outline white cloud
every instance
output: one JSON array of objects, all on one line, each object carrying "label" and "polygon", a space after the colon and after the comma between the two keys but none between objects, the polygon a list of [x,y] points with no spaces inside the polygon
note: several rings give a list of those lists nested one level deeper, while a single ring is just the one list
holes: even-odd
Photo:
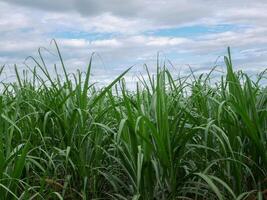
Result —
[{"label": "white cloud", "polygon": [[87,40],[83,39],[60,39],[59,41],[61,45],[62,45],[65,47],[82,48],[88,48],[89,44],[89,42]]},{"label": "white cloud", "polygon": [[48,0],[44,1],[28,0],[1,0],[4,2],[13,3],[21,6],[33,8],[30,10],[35,10],[37,9],[57,13],[67,13],[71,15],[76,12],[85,17],[110,16],[111,20],[115,25],[117,19],[112,17],[120,18],[126,21],[136,20],[141,21],[148,21],[156,26],[160,26],[164,27],[169,26],[175,26],[178,24],[192,23],[195,21],[200,21],[204,19],[211,22],[215,16],[223,20],[233,21],[238,20],[242,21],[261,20],[266,18],[266,12],[267,2],[264,0],[257,0],[253,1],[249,0],[237,0],[233,1],[217,0],[136,0],[108,0],[110,1],[102,0],[60,0],[56,1]]},{"label": "white cloud", "polygon": [[148,42],[147,41],[146,45],[153,46],[173,46],[183,44],[190,41],[189,39],[183,38],[177,38],[161,37],[152,37],[154,38],[150,38]]},{"label": "white cloud", "polygon": [[122,44],[116,39],[109,39],[107,40],[96,40],[91,42],[91,45],[96,48],[113,48],[120,47]]},{"label": "white cloud", "polygon": [[[225,47],[230,46],[236,50],[235,56],[239,64],[247,63],[247,65],[267,63],[266,52],[267,36],[267,1],[263,0],[252,1],[248,0],[225,1],[220,0],[126,0],[93,1],[80,0],[38,1],[34,0],[0,0],[0,64],[16,62],[22,63],[27,55],[36,55],[37,47],[44,46],[55,51],[54,47],[48,45],[51,39],[56,37],[68,66],[74,70],[76,66],[86,66],[90,53],[97,52],[103,61],[96,61],[97,68],[104,64],[114,75],[116,67],[122,70],[137,63],[140,67],[143,62],[155,61],[158,51],[177,64],[190,64],[197,67],[209,63],[213,63],[217,57],[225,52]],[[170,28],[174,28],[191,25],[211,27],[225,23],[237,28],[229,30],[223,30],[219,33],[203,33],[203,35],[191,37],[187,36],[173,36],[149,35],[145,32]],[[49,58],[53,62],[57,58]]]},{"label": "white cloud", "polygon": [[9,5],[0,2],[0,33],[6,32],[23,28],[30,27],[30,24],[28,18],[24,13],[20,13],[18,8],[16,7],[15,6],[14,10],[10,10],[11,7]]}]

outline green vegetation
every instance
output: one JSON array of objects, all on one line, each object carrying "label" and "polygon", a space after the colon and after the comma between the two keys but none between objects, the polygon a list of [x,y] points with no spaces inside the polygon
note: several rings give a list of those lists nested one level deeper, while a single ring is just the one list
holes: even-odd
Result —
[{"label": "green vegetation", "polygon": [[267,177],[267,89],[260,85],[266,74],[262,72],[255,81],[242,72],[234,73],[229,50],[225,60],[227,72],[215,85],[211,83],[210,73],[196,77],[193,73],[187,77],[176,78],[163,66],[158,66],[158,72],[154,76],[147,70],[148,80],[141,78],[134,91],[128,91],[123,76],[130,70],[126,71],[105,88],[97,89],[90,80],[91,60],[86,73],[67,74],[62,57],[58,51],[64,74],[63,79],[59,75],[52,79],[40,52],[40,62],[34,59],[36,66],[30,70],[28,74],[22,77],[15,66],[17,79],[15,83],[2,83],[0,103],[0,199],[7,200],[17,199],[21,200],[38,199],[86,199],[151,200],[178,199],[191,200],[218,199],[241,200],[266,199]]}]

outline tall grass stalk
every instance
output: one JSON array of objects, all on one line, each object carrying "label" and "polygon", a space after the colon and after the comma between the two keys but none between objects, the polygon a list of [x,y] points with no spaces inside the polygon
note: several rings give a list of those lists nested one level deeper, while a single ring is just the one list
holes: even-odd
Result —
[{"label": "tall grass stalk", "polygon": [[[93,55],[88,64],[86,72],[68,73],[57,45],[54,40],[64,76],[62,78],[55,67],[56,78],[51,75],[39,49],[39,59],[28,57],[36,64],[22,76],[17,66],[14,68],[17,80],[12,83],[1,82],[0,107],[0,191],[1,199],[81,199],[85,200],[94,199],[148,200],[153,199],[193,199],[197,200],[212,199],[224,200],[229,199],[241,200],[266,199],[267,178],[267,88],[259,84],[265,77],[264,71],[256,81],[243,72],[234,72],[229,48],[225,61],[227,71],[216,84],[212,84],[211,73],[198,76],[192,74],[187,77],[178,77],[169,71],[166,66],[157,66],[157,73],[152,75],[146,66],[147,80],[141,75],[134,91],[129,91],[123,77],[130,69],[125,71],[104,88],[98,90],[90,79]],[[0,75],[4,72],[4,67],[0,67]]]}]

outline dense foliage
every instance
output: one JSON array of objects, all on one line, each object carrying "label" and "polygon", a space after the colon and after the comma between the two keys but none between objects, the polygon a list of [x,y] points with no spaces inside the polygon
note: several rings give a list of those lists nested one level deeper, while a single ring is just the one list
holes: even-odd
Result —
[{"label": "dense foliage", "polygon": [[21,75],[15,66],[17,81],[13,83],[1,83],[0,110],[0,199],[6,200],[19,199],[23,200],[34,199],[87,199],[149,200],[180,199],[189,200],[220,199],[239,200],[266,199],[267,179],[267,88],[260,85],[266,73],[259,74],[258,78],[253,80],[246,73],[234,72],[229,51],[225,61],[227,72],[220,80],[213,84],[209,78],[212,73],[195,77],[193,73],[186,77],[176,78],[162,65],[154,76],[147,70],[147,79],[141,77],[134,91],[128,91],[123,77],[128,71],[122,74],[109,85],[99,90],[90,81],[91,60],[86,73],[68,74],[60,54],[64,75],[63,79],[58,75],[54,79],[49,73],[42,57],[39,62],[34,59],[36,65],[26,77]]}]

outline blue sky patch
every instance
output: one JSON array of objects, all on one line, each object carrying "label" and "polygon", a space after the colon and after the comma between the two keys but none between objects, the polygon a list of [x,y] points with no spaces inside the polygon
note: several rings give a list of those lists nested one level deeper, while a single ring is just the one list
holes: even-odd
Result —
[{"label": "blue sky patch", "polygon": [[144,34],[148,35],[153,36],[174,37],[184,37],[191,38],[204,35],[207,34],[222,33],[222,32],[238,30],[246,27],[238,25],[232,24],[222,24],[220,25],[209,26],[199,25],[189,26],[174,28],[165,29],[161,29],[153,31],[149,31]]},{"label": "blue sky patch", "polygon": [[83,31],[71,30],[61,30],[59,31],[55,31],[57,32],[50,33],[50,35],[56,38],[73,39],[81,39],[92,40],[96,40],[109,39],[115,36],[115,34],[111,33],[95,33],[97,32],[92,33]]}]

